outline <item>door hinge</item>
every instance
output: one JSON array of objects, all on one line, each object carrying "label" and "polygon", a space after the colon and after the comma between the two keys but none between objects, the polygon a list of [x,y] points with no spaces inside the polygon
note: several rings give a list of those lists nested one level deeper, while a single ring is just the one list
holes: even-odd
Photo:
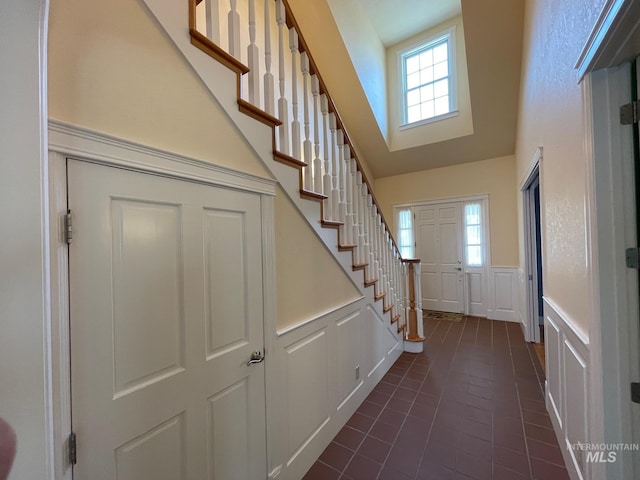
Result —
[{"label": "door hinge", "polygon": [[627,248],[625,252],[626,266],[628,268],[639,269],[640,265],[640,257],[639,253],[640,253],[638,248]]},{"label": "door hinge", "polygon": [[630,125],[635,124],[639,122],[639,111],[640,101],[634,101],[630,103],[620,107],[620,123],[623,125]]},{"label": "door hinge", "polygon": [[73,236],[72,233],[72,215],[71,210],[67,210],[67,212],[64,217],[64,241],[69,245],[72,241]]},{"label": "door hinge", "polygon": [[636,403],[640,403],[640,383],[635,382],[631,382],[631,398],[632,402]]},{"label": "door hinge", "polygon": [[68,461],[69,465],[75,465],[77,462],[77,453],[76,434],[72,432],[68,438]]}]

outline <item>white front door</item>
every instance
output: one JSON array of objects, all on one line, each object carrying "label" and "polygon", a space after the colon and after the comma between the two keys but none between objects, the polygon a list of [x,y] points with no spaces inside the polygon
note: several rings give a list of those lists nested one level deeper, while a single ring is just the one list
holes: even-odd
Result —
[{"label": "white front door", "polygon": [[73,214],[74,237],[69,249],[72,421],[78,444],[74,478],[78,480],[175,480],[183,479],[250,480],[266,477],[266,464],[264,363],[246,365],[253,351],[263,349],[262,238],[260,196],[251,194],[84,162],[68,160],[68,202]]},{"label": "white front door", "polygon": [[464,293],[463,250],[461,206],[459,202],[425,205],[415,209],[416,221],[415,225],[417,249],[416,256],[422,260],[422,308],[447,312],[464,312]]}]

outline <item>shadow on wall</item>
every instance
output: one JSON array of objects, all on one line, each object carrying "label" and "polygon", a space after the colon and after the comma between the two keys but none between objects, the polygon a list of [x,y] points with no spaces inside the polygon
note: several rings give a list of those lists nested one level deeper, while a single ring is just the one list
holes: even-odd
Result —
[{"label": "shadow on wall", "polygon": [[12,466],[16,451],[16,445],[17,441],[15,432],[11,426],[4,420],[0,417],[0,480],[5,480],[7,479]]}]

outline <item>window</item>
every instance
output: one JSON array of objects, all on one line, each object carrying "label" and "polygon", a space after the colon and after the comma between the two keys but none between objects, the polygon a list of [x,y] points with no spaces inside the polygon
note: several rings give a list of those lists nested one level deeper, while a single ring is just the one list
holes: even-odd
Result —
[{"label": "window", "polygon": [[455,111],[454,58],[454,35],[455,31],[453,28],[446,32],[417,47],[400,54],[401,62],[401,68],[403,107],[403,120],[405,125],[435,118]]},{"label": "window", "polygon": [[411,207],[396,209],[397,215],[398,235],[398,246],[401,255],[403,259],[414,258],[413,220],[413,212]]},{"label": "window", "polygon": [[483,252],[483,244],[482,239],[483,235],[482,228],[482,203],[465,203],[464,213],[465,247],[466,261],[466,265],[473,267],[480,267],[484,265]]}]

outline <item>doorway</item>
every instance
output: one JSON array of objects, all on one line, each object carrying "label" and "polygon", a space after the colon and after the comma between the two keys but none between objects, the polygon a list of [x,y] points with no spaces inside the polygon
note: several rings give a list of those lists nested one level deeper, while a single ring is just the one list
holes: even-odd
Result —
[{"label": "doorway", "polygon": [[523,197],[524,238],[525,248],[525,259],[526,303],[527,307],[526,314],[525,337],[527,341],[542,345],[536,350],[541,363],[544,367],[544,330],[543,297],[544,292],[543,279],[543,256],[541,226],[540,162],[541,158],[540,148],[532,161],[531,172],[521,189]]},{"label": "doorway", "polygon": [[422,203],[404,207],[396,207],[397,211],[411,207],[414,215],[414,232],[416,257],[421,259],[422,304],[424,309],[486,317],[488,309],[488,283],[489,247],[488,196],[459,197]]}]

